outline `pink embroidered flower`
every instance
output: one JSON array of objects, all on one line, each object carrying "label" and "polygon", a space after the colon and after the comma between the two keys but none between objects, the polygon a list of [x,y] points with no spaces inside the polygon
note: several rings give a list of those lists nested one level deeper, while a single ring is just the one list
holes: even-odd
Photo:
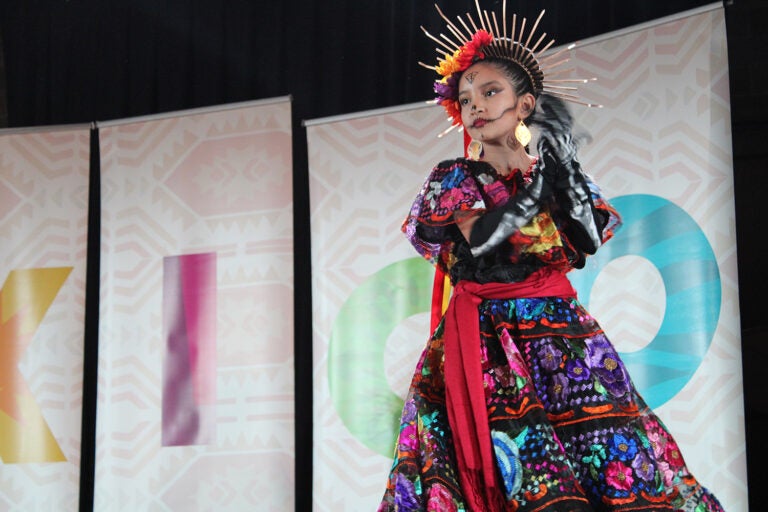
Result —
[{"label": "pink embroidered flower", "polygon": [[676,443],[670,440],[667,444],[665,448],[665,452],[664,456],[666,461],[667,461],[672,469],[676,469],[682,467],[684,464],[682,456],[680,451]]},{"label": "pink embroidered flower", "polygon": [[398,443],[402,451],[409,451],[417,449],[419,445],[418,432],[416,424],[409,424],[403,428],[400,432]]},{"label": "pink embroidered flower", "polygon": [[659,459],[663,453],[664,442],[659,432],[654,430],[653,431],[649,430],[647,436],[650,443],[653,449],[654,456]]},{"label": "pink embroidered flower", "polygon": [[430,487],[427,505],[427,512],[457,512],[457,508],[450,493],[442,484],[437,483]]},{"label": "pink embroidered flower", "polygon": [[618,461],[609,462],[606,468],[606,482],[614,488],[626,491],[630,490],[634,481],[631,468]]},{"label": "pink embroidered flower", "polygon": [[665,487],[670,487],[674,485],[675,473],[670,468],[668,462],[658,462],[657,465],[659,472],[663,475]]},{"label": "pink embroidered flower", "polygon": [[444,192],[440,198],[440,207],[450,210],[453,210],[461,201],[463,197],[462,192],[458,189],[455,188]]},{"label": "pink embroidered flower", "polygon": [[500,340],[501,344],[505,352],[510,369],[518,376],[528,379],[529,375],[529,371],[523,360],[522,356],[514,342],[514,341],[505,328],[501,333]]}]

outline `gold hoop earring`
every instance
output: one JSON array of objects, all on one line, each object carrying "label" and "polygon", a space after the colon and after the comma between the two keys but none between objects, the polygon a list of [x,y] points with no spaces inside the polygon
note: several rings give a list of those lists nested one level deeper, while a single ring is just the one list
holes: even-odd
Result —
[{"label": "gold hoop earring", "polygon": [[467,146],[467,155],[469,159],[475,161],[479,160],[482,155],[483,150],[483,146],[482,142],[473,139]]},{"label": "gold hoop earring", "polygon": [[521,144],[524,147],[528,145],[530,141],[532,136],[530,131],[526,125],[524,124],[522,118],[519,123],[515,129],[515,137]]}]

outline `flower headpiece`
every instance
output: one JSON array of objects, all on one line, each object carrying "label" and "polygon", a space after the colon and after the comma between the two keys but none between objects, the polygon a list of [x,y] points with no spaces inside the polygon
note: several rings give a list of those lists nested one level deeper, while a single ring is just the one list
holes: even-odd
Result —
[{"label": "flower headpiece", "polygon": [[522,22],[518,28],[517,15],[513,14],[509,33],[507,29],[506,0],[502,1],[501,30],[495,12],[480,11],[479,0],[475,0],[479,24],[475,21],[470,13],[466,13],[465,19],[457,15],[458,24],[451,22],[435,4],[436,9],[445,22],[451,37],[441,33],[439,38],[432,35],[422,26],[424,33],[442,48],[436,48],[438,55],[438,64],[432,66],[419,62],[419,64],[438,73],[441,77],[434,83],[434,90],[437,95],[435,102],[443,106],[448,114],[451,125],[442,135],[454,128],[462,126],[461,117],[458,101],[458,77],[471,65],[488,57],[493,57],[508,60],[516,64],[526,73],[536,96],[544,92],[572,102],[592,107],[600,105],[581,102],[576,94],[577,88],[573,86],[553,85],[557,83],[585,83],[593,79],[552,79],[558,75],[568,73],[568,69],[554,70],[569,61],[568,57],[560,58],[564,52],[572,49],[576,45],[570,45],[551,55],[541,57],[554,43],[554,38],[539,49],[547,34],[543,33],[531,46],[534,34],[545,11],[541,12],[526,37],[526,19],[522,17]]}]

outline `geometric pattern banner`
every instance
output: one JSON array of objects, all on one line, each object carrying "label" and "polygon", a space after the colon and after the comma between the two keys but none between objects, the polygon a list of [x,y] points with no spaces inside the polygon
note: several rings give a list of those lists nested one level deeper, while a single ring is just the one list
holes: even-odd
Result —
[{"label": "geometric pattern banner", "polygon": [[81,448],[81,413],[83,381],[85,284],[86,269],[90,132],[88,126],[0,134],[0,322],[0,510],[49,510],[74,511],[78,509]]},{"label": "geometric pattern banner", "polygon": [[111,123],[100,127],[102,227],[98,406],[94,509],[100,510],[293,510],[294,506],[294,461],[293,240],[291,106],[289,98],[269,100]]},{"label": "geometric pattern banner", "polygon": [[[598,78],[579,91],[587,102],[603,104],[602,110],[573,106],[577,133],[587,141],[579,153],[583,168],[592,175],[624,219],[624,226],[610,242],[569,277],[580,297],[620,351],[638,388],[675,436],[694,475],[714,492],[729,512],[747,510],[746,459],[736,258],[735,219],[727,52],[723,6],[714,5],[581,42],[570,56],[575,75]],[[398,112],[374,112],[308,123],[313,280],[314,462],[314,509],[321,511],[375,510],[382,496],[392,460],[397,426],[405,393],[429,333],[429,312],[433,271],[411,248],[399,228],[429,170],[439,161],[463,154],[461,135],[436,137],[446,125],[442,107],[414,106]]]},{"label": "geometric pattern banner", "polygon": [[312,276],[314,393],[313,398],[313,510],[340,512],[375,511],[382,493],[391,460],[397,417],[417,359],[428,333],[432,269],[424,259],[414,257],[415,253],[400,231],[400,225],[428,169],[447,156],[463,152],[461,137],[437,137],[447,126],[443,110],[419,103],[391,111],[372,112],[350,119],[317,121],[307,124],[310,189]]}]

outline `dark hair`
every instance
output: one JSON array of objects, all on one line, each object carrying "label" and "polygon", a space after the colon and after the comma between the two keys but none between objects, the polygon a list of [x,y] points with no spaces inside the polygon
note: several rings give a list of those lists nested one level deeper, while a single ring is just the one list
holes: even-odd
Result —
[{"label": "dark hair", "polygon": [[492,65],[505,74],[510,82],[516,95],[520,96],[524,94],[529,93],[536,97],[538,96],[534,90],[532,82],[528,74],[521,66],[510,60],[494,57],[489,57],[477,62],[484,62]]}]

